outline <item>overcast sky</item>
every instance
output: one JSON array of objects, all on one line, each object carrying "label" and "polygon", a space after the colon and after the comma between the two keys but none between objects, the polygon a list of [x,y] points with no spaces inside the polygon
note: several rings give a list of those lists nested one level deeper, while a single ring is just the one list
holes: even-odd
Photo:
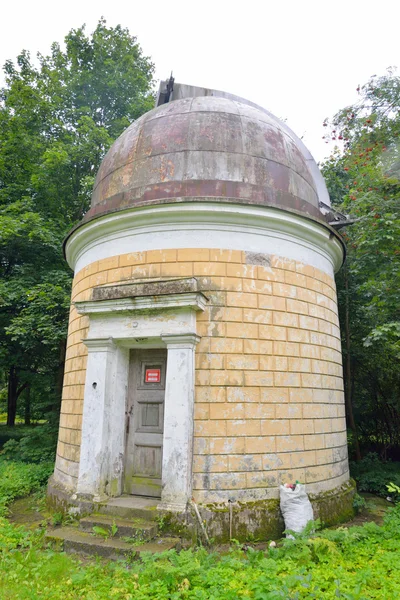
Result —
[{"label": "overcast sky", "polygon": [[6,1],[1,8],[0,31],[0,63],[13,58],[24,48],[32,53],[48,53],[52,41],[61,42],[68,31],[85,23],[89,32],[94,29],[99,18],[104,15],[109,25],[121,24],[136,36],[145,54],[151,57],[156,67],[156,79],[164,79],[172,70],[177,81],[224,90],[249,99],[263,106],[282,119],[302,138],[317,160],[321,160],[333,149],[322,140],[324,119],[357,99],[356,88],[374,74],[383,74],[388,66],[400,66],[399,24],[400,2],[393,0],[372,1],[368,0],[297,0],[204,0],[195,2],[188,0],[132,0],[125,2],[118,0],[70,0],[63,2],[43,0]]}]

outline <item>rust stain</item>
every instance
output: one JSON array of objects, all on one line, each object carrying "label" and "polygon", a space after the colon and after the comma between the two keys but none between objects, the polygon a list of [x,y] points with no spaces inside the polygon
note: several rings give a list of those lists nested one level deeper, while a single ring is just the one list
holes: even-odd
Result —
[{"label": "rust stain", "polygon": [[[243,182],[212,180],[169,181],[174,175],[174,162],[165,160],[160,170],[161,183],[139,187],[112,196],[93,206],[84,217],[85,222],[98,215],[113,212],[120,209],[142,205],[151,204],[168,200],[178,201],[182,199],[207,199],[221,201],[241,201],[245,203],[256,204],[301,212],[322,221],[323,216],[317,207],[289,192],[288,185],[284,186],[284,178],[280,183],[286,190],[273,187],[255,185]],[[274,186],[279,178],[279,174],[275,173]]]},{"label": "rust stain", "polygon": [[[318,200],[312,177],[302,154],[293,141],[277,124],[265,121],[265,115],[256,109],[243,105],[239,111],[229,112],[230,101],[226,101],[228,112],[221,111],[221,100],[210,97],[200,99],[207,106],[202,110],[196,110],[200,101],[190,99],[178,100],[147,113],[130,126],[113,145],[103,161],[96,178],[91,207],[81,223],[86,222],[98,216],[138,206],[187,201],[208,200],[270,206],[302,214],[322,222],[324,218],[318,207]],[[203,179],[183,175],[190,172],[205,175]],[[213,109],[214,102],[219,104]]]}]

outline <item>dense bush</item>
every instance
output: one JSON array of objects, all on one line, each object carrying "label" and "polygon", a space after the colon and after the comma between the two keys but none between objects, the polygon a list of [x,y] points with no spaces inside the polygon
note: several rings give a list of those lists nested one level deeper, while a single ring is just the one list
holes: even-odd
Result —
[{"label": "dense bush", "polygon": [[52,462],[44,462],[40,464],[28,464],[17,462],[7,461],[3,459],[0,462],[0,516],[7,514],[7,505],[15,499],[23,497],[40,490],[47,481],[52,471],[54,466]]},{"label": "dense bush", "polygon": [[35,426],[26,426],[21,424],[17,424],[13,427],[9,427],[4,424],[5,422],[5,418],[3,424],[2,420],[2,416],[0,413],[0,451],[4,446],[4,444],[10,440],[20,440],[27,432],[31,430]]},{"label": "dense bush", "polygon": [[350,463],[350,468],[352,476],[357,482],[358,491],[363,492],[369,492],[385,498],[388,496],[387,484],[390,482],[400,486],[400,462],[382,461],[376,453],[370,453],[365,458],[358,462]]},{"label": "dense bush", "polygon": [[27,428],[19,437],[10,439],[4,443],[3,448],[2,455],[15,460],[30,463],[54,462],[58,432],[58,423],[44,423],[44,424]]}]

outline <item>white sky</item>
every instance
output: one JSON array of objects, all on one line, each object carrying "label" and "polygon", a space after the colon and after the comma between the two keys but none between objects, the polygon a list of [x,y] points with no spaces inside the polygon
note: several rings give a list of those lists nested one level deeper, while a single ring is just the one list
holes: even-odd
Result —
[{"label": "white sky", "polygon": [[35,55],[37,51],[47,54],[53,41],[61,42],[70,29],[86,23],[89,32],[94,29],[100,16],[104,16],[110,26],[121,24],[136,36],[145,54],[151,57],[156,66],[156,79],[164,79],[173,70],[176,81],[224,90],[244,97],[263,106],[282,119],[302,138],[318,161],[333,149],[322,140],[324,119],[357,99],[356,88],[374,74],[383,74],[388,66],[400,66],[399,22],[400,4],[397,0],[346,0],[204,0],[196,2],[188,0],[132,0],[125,2],[118,0],[71,0],[60,2],[45,0],[22,0],[13,2],[4,0],[0,15],[0,65],[8,58],[14,59],[23,48]]}]

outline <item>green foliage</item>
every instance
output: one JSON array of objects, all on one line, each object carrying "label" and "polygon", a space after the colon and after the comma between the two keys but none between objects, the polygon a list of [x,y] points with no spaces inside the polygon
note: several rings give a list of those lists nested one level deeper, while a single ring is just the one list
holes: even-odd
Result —
[{"label": "green foliage", "polygon": [[2,454],[5,458],[28,463],[54,462],[58,432],[58,426],[57,422],[53,423],[49,422],[28,429],[27,432],[18,439],[11,439],[4,444]]},{"label": "green foliage", "polygon": [[128,567],[124,563],[80,562],[65,554],[41,549],[41,540],[36,534],[11,525],[4,519],[0,519],[0,597],[5,599],[54,600],[62,597],[66,600],[110,600],[159,600],[168,598],[172,600],[220,600],[252,599],[257,600],[299,600],[312,599],[383,600],[400,597],[400,574],[398,568],[400,557],[400,506],[388,510],[383,527],[370,522],[361,527],[340,528],[297,537],[292,540],[285,540],[277,547],[264,550],[249,548],[245,551],[238,546],[223,554],[206,551],[203,547],[197,550],[169,551],[160,555],[145,554],[141,561],[134,561]]},{"label": "green foliage", "polygon": [[356,514],[358,514],[364,510],[366,508],[367,504],[364,498],[357,493],[355,493],[353,499],[353,507],[354,509]]},{"label": "green foliage", "polygon": [[392,499],[396,502],[400,502],[400,486],[395,484],[391,482],[386,486],[388,491],[391,495]]},{"label": "green foliage", "polygon": [[389,492],[392,493],[400,494],[400,486],[398,486],[392,482],[391,482],[386,486]]},{"label": "green foliage", "polygon": [[58,526],[62,524],[64,520],[64,513],[60,512],[57,512],[52,515],[51,522],[53,526]]},{"label": "green foliage", "polygon": [[118,530],[118,526],[116,524],[114,519],[113,522],[111,526],[111,536],[113,537],[117,534]]},{"label": "green foliage", "polygon": [[4,460],[0,460],[0,516],[4,516],[7,512],[7,505],[15,499],[23,497],[40,490],[47,482],[53,468],[53,463],[31,464],[32,465],[16,462],[9,462]]},{"label": "green foliage", "polygon": [[[347,245],[348,254],[345,268],[339,274],[337,280],[342,335],[345,336],[346,306],[350,306],[348,343],[350,347],[349,360],[351,369],[349,386],[361,443],[364,448],[379,450],[384,456],[400,446],[400,320],[399,316],[400,288],[400,78],[393,69],[382,77],[374,77],[359,89],[359,102],[339,112],[330,124],[326,122],[329,132],[326,137],[344,143],[344,151],[336,149],[322,167],[333,202],[342,211],[357,219],[355,223],[341,231]],[[343,343],[344,354],[347,361],[347,346]]]},{"label": "green foliage", "polygon": [[362,492],[369,492],[385,498],[387,495],[387,484],[391,481],[400,486],[400,464],[395,462],[385,461],[380,460],[377,454],[371,453],[358,462],[350,463],[351,476],[356,480],[358,490]]},{"label": "green foliage", "polygon": [[167,515],[163,514],[157,514],[156,519],[157,524],[158,528],[159,531],[162,532],[166,529],[169,520]]},{"label": "green foliage", "polygon": [[[72,524],[76,522],[77,518],[77,516],[76,515],[65,512],[57,512],[52,514],[50,521],[53,527],[62,526],[67,526]],[[43,498],[44,504],[45,502],[45,498]]]},{"label": "green foliage", "polygon": [[[20,440],[23,436],[32,431],[33,427],[32,426],[28,427],[20,424],[18,424],[14,427],[8,427],[3,423],[0,422],[0,451],[6,442],[10,440]],[[2,415],[3,419],[6,420],[6,415]]]},{"label": "green foliage", "polygon": [[94,526],[93,525],[92,530],[95,535],[103,537],[104,539],[108,539],[110,536],[110,531],[107,529],[103,528],[100,526]]},{"label": "green foliage", "polygon": [[30,547],[32,544],[33,539],[38,537],[35,533],[26,531],[22,526],[11,525],[7,519],[0,515],[0,559],[6,553],[8,553],[16,549],[22,549]]},{"label": "green foliage", "polygon": [[4,67],[6,85],[0,91],[0,372],[7,372],[9,381],[0,381],[0,385],[10,390],[8,398],[9,424],[13,426],[17,401],[27,421],[35,411],[40,418],[50,412],[57,415],[60,399],[71,282],[71,275],[62,255],[62,241],[66,234],[82,217],[88,209],[94,178],[104,155],[112,143],[130,123],[152,107],[154,100],[152,90],[153,63],[143,55],[135,37],[119,26],[110,29],[102,18],[91,35],[86,34],[84,27],[70,31],[65,39],[65,48],[54,42],[48,56],[38,55],[37,63],[32,62],[28,52],[23,50],[14,62],[8,61]]}]

